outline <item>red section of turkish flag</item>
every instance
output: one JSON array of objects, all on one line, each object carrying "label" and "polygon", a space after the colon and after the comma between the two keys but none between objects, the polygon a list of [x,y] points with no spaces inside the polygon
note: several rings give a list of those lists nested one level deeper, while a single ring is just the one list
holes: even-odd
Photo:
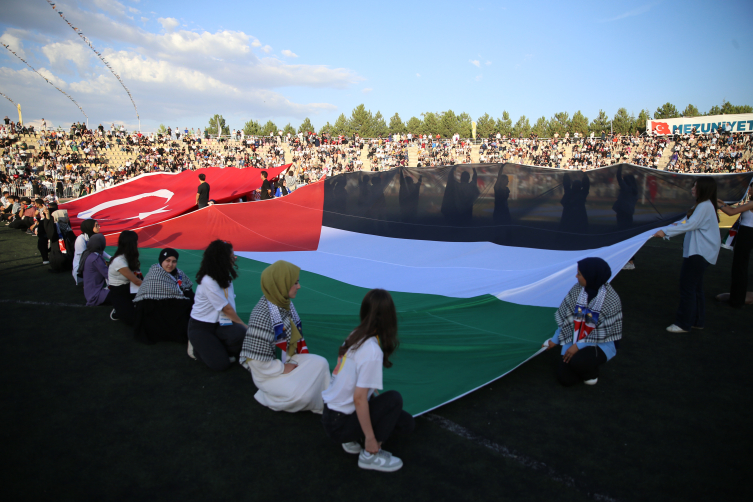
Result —
[{"label": "red section of turkish flag", "polygon": [[[157,224],[134,229],[139,237],[138,247],[143,248],[164,248],[169,247],[179,249],[204,250],[212,240],[221,239],[231,242],[235,250],[255,252],[292,251],[308,251],[317,250],[321,231],[324,194],[324,183],[318,182],[301,188],[281,198],[243,203],[213,205]],[[106,235],[108,246],[116,246],[119,233]]]},{"label": "red section of turkish flag", "polygon": [[[73,230],[78,233],[81,222],[89,218],[96,219],[100,223],[101,232],[105,234],[129,230],[157,223],[178,216],[196,208],[196,199],[197,187],[201,182],[198,178],[198,174],[206,174],[206,181],[210,186],[210,199],[218,203],[229,202],[248,194],[262,185],[261,169],[253,168],[242,169],[210,167],[196,171],[185,171],[178,174],[155,173],[142,175],[134,179],[90,195],[60,205],[60,209],[67,209]],[[270,178],[278,175],[290,166],[289,165],[266,169]]]}]

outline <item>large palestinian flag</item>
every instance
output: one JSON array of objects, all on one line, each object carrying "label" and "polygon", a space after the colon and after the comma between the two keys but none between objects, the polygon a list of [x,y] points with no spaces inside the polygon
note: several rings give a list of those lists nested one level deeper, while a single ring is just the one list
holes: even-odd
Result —
[{"label": "large palestinian flag", "polygon": [[[197,171],[184,171],[180,173],[147,173],[122,183],[60,205],[61,209],[67,209],[73,230],[78,230],[82,221],[91,218],[99,221],[102,233],[118,232],[160,222],[187,212],[196,207],[196,194],[199,183],[198,175],[202,173],[206,175],[206,180],[210,185],[210,198],[218,203],[229,202],[240,198],[259,188],[262,184],[261,173],[262,169],[250,168],[245,169],[211,167]],[[266,169],[270,179],[285,171],[291,164]]]},{"label": "large palestinian flag", "polygon": [[[379,287],[391,290],[398,310],[401,345],[393,368],[385,372],[385,388],[401,390],[407,411],[417,415],[457,398],[509,372],[537,353],[542,343],[556,328],[553,313],[575,281],[577,260],[596,255],[608,261],[615,275],[657,228],[679,219],[692,204],[690,192],[694,177],[626,165],[584,172],[505,164],[414,169],[404,168],[387,172],[344,174],[300,189],[281,199],[214,206],[137,230],[142,256],[143,269],[156,260],[159,248],[172,247],[181,250],[179,267],[195,275],[205,246],[217,237],[232,242],[238,256],[237,305],[242,317],[248,316],[261,295],[259,282],[262,269],[281,258],[302,267],[301,289],[294,303],[301,316],[309,349],[326,357],[334,366],[338,347],[357,323],[361,299],[369,289]],[[716,176],[720,199],[741,199],[751,174]],[[116,244],[117,234],[108,235],[108,245]]]}]

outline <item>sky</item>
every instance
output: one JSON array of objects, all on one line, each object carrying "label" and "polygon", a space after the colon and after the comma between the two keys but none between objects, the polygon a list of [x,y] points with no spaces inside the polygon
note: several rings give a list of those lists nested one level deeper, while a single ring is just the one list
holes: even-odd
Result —
[{"label": "sky", "polygon": [[[89,125],[121,123],[134,130],[140,123],[126,91],[93,51],[57,14],[59,10],[96,48],[121,78],[137,105],[142,131],[153,131],[160,125],[205,128],[211,116],[221,113],[231,129],[240,128],[250,119],[297,127],[308,116],[317,129],[362,103],[373,113],[380,111],[387,121],[396,111],[404,121],[423,112],[468,112],[474,120],[485,113],[499,119],[506,110],[514,122],[523,114],[534,122],[538,117],[579,110],[591,120],[603,109],[611,118],[621,106],[637,116],[641,109],[654,110],[669,101],[681,111],[690,103],[703,112],[725,100],[737,105],[753,105],[753,52],[749,28],[753,19],[753,1],[560,1],[526,2],[488,1],[411,3],[307,2],[199,2],[164,0],[65,0],[52,9],[46,0],[3,0],[0,39],[81,106],[89,118]],[[25,123],[66,125],[86,118],[72,102],[4,48],[0,46],[0,92],[22,106]],[[13,104],[0,96],[0,116],[18,117]]]}]

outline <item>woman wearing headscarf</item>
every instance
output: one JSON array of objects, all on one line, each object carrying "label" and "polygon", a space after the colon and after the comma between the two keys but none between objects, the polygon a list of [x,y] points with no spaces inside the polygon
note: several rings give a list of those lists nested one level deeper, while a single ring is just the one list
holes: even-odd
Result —
[{"label": "woman wearing headscarf", "polygon": [[592,257],[578,261],[576,278],[578,283],[573,286],[554,315],[559,327],[552,338],[544,343],[544,347],[550,349],[561,344],[562,359],[558,367],[557,374],[558,381],[565,386],[571,386],[583,381],[586,385],[596,385],[599,375],[599,367],[615,356],[622,336],[622,311],[620,298],[608,282],[611,276],[611,269],[603,259]]},{"label": "woman wearing headscarf", "polygon": [[96,306],[109,304],[109,290],[107,286],[108,268],[103,256],[106,243],[105,237],[100,234],[94,234],[87,243],[87,250],[82,255],[81,259],[84,263],[83,272],[83,280],[84,294],[87,301],[87,306]]},{"label": "woman wearing headscarf", "polygon": [[153,344],[159,341],[187,342],[187,332],[194,295],[190,278],[181,270],[177,266],[179,255],[177,251],[171,248],[165,248],[159,254],[159,263],[153,264],[144,279],[134,300],[135,310],[134,336],[137,340],[147,344]]},{"label": "woman wearing headscarf", "polygon": [[[83,264],[81,258],[84,252],[86,251],[88,242],[92,235],[100,231],[98,222],[93,219],[87,219],[80,225],[81,233],[76,239],[74,247],[73,266],[72,274],[76,285],[83,283]],[[107,260],[111,257],[104,251],[102,256]]]},{"label": "woman wearing headscarf", "polygon": [[302,332],[302,323],[292,301],[300,288],[299,280],[300,268],[288,262],[280,260],[265,269],[261,277],[261,287],[263,295],[251,313],[239,361],[251,374],[258,390],[254,397],[259,403],[276,411],[298,412],[306,410],[321,414],[323,410],[322,392],[328,388],[330,380],[329,367],[325,358],[309,353]]},{"label": "woman wearing headscarf", "polygon": [[72,266],[75,243],[75,235],[71,229],[68,218],[67,210],[56,210],[52,212],[52,216],[50,219],[50,208],[45,208],[43,212],[44,218],[42,223],[46,234],[50,242],[49,260],[51,269],[56,272],[64,270],[70,270]]}]

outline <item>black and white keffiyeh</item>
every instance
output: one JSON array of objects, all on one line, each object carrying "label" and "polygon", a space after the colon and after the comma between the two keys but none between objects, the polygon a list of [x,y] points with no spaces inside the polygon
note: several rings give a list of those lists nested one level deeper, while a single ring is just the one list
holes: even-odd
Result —
[{"label": "black and white keffiyeh", "polygon": [[[241,361],[251,359],[264,362],[276,359],[275,348],[281,348],[283,355],[285,353],[293,332],[291,325],[297,326],[300,333],[301,327],[301,321],[292,302],[290,302],[290,311],[278,307],[271,303],[266,297],[262,296],[250,315],[248,327],[240,356]],[[303,351],[308,352],[301,338],[296,344],[296,352],[303,353]]]},{"label": "black and white keffiyeh", "polygon": [[621,302],[619,297],[610,284],[606,284],[599,288],[599,292],[588,303],[585,289],[576,283],[571,289],[555,314],[555,320],[561,329],[559,337],[560,344],[566,344],[573,343],[575,331],[576,313],[579,307],[583,310],[587,308],[590,312],[598,314],[594,317],[595,327],[578,341],[589,343],[602,343],[620,340],[622,336],[622,315]]},{"label": "black and white keffiyeh", "polygon": [[138,301],[148,299],[152,300],[175,299],[188,299],[182,291],[191,289],[193,285],[189,277],[182,271],[176,268],[176,275],[174,276],[163,269],[160,264],[153,264],[150,268],[139,289],[134,301]]}]

